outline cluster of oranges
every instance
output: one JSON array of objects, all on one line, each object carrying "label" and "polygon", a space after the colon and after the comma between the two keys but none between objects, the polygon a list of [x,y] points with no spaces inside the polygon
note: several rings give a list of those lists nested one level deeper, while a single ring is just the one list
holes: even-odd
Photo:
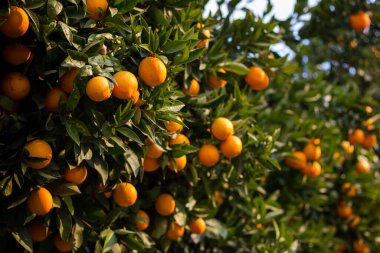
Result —
[{"label": "cluster of oranges", "polygon": [[[321,156],[322,152],[320,145],[320,139],[316,138],[311,138],[305,146],[303,151],[295,151],[291,153],[291,156],[286,157],[285,160],[286,165],[293,169],[299,170],[301,172],[306,176],[310,178],[316,177],[320,174],[322,169],[320,163],[316,160],[319,160]],[[309,160],[313,161],[310,163],[307,161]]]}]

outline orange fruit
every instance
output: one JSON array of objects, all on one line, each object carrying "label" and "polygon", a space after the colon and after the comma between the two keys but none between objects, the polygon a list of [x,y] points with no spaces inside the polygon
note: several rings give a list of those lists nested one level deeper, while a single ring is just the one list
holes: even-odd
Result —
[{"label": "orange fruit", "polygon": [[10,38],[16,38],[20,37],[26,33],[29,27],[29,19],[27,13],[21,8],[15,6],[11,6],[9,15],[4,23],[0,25],[0,31],[6,36]]},{"label": "orange fruit", "polygon": [[292,152],[291,156],[289,156],[285,158],[285,162],[287,166],[293,169],[301,170],[305,168],[307,164],[307,158],[305,154],[303,152],[295,151],[296,152]]},{"label": "orange fruit", "polygon": [[319,139],[315,139],[313,138],[309,140],[309,141],[304,148],[303,152],[304,152],[307,158],[307,159],[312,160],[318,160],[321,156],[321,147],[317,145],[319,145]]},{"label": "orange fruit", "polygon": [[140,94],[139,90],[136,90],[132,95],[133,102],[134,106],[136,103],[138,107],[139,105],[139,101],[141,102],[140,98],[139,100]]},{"label": "orange fruit", "polygon": [[181,134],[177,134],[175,138],[171,139],[170,138],[169,145],[171,146],[178,145],[182,145],[184,143],[188,145],[190,145],[190,141],[189,140],[185,135]]},{"label": "orange fruit", "polygon": [[75,67],[73,67],[63,75],[61,77],[59,80],[59,83],[63,91],[64,91],[67,93],[71,93],[74,89],[74,82],[78,74],[80,69]]},{"label": "orange fruit", "polygon": [[198,154],[198,159],[200,162],[202,164],[207,167],[212,167],[216,165],[219,161],[220,157],[218,149],[213,145],[211,144],[205,144],[199,149]]},{"label": "orange fruit", "polygon": [[[211,87],[215,89],[215,88],[219,88],[224,87],[227,83],[227,81],[216,76],[210,75],[209,74],[207,78],[209,86]],[[223,69],[218,69],[217,72],[221,73],[225,73],[227,72]]]},{"label": "orange fruit", "polygon": [[168,239],[172,240],[176,240],[180,238],[184,235],[185,229],[183,226],[181,226],[174,222],[171,222],[169,225],[166,235]]},{"label": "orange fruit", "polygon": [[220,148],[223,155],[228,158],[234,158],[238,156],[242,151],[242,143],[239,137],[232,135],[225,140],[221,143]]},{"label": "orange fruit", "polygon": [[58,112],[59,102],[61,98],[66,100],[67,98],[66,94],[59,88],[56,87],[50,90],[49,90],[45,98],[45,110],[47,110],[49,112]]},{"label": "orange fruit", "polygon": [[321,172],[321,165],[316,161],[314,161],[311,166],[308,163],[306,166],[303,170],[303,173],[307,176],[311,178],[317,177]]},{"label": "orange fruit", "polygon": [[28,47],[21,44],[15,43],[11,43],[7,45],[3,49],[2,53],[3,59],[8,63],[12,65],[18,65],[22,64],[26,62],[30,59],[31,54],[31,50]]},{"label": "orange fruit", "polygon": [[106,190],[106,186],[102,183],[99,183],[96,187],[96,188],[98,191],[99,192],[103,193],[104,197],[108,198],[112,197],[112,191],[104,191]]},{"label": "orange fruit", "polygon": [[[49,165],[52,159],[52,150],[49,144],[45,141],[41,139],[36,139],[34,140],[29,142],[23,147],[28,151],[29,155],[28,158],[30,158],[25,161],[28,167],[35,169],[40,169],[44,168]],[[34,161],[31,159],[35,158],[46,159],[42,161]]]},{"label": "orange fruit", "polygon": [[232,135],[234,131],[234,127],[232,123],[229,119],[222,117],[217,117],[213,122],[211,126],[211,131],[214,137],[220,140],[226,140],[227,138],[228,137]]},{"label": "orange fruit", "polygon": [[167,74],[167,70],[165,65],[159,58],[153,57],[146,57],[141,61],[139,65],[138,72],[139,77],[143,80],[145,84],[151,87],[155,87],[160,85],[166,80]]},{"label": "orange fruit", "polygon": [[354,146],[349,143],[351,142],[346,141],[342,141],[341,145],[344,150],[349,154],[352,154],[354,150]]},{"label": "orange fruit", "polygon": [[198,81],[194,79],[192,79],[188,88],[187,90],[185,86],[183,86],[183,93],[190,96],[194,96],[198,95],[198,94],[200,90],[200,86]]},{"label": "orange fruit", "polygon": [[367,114],[371,114],[373,112],[373,108],[370,106],[368,104],[365,108],[365,110]]},{"label": "orange fruit", "polygon": [[[181,132],[183,128],[183,126],[182,125],[178,123],[173,121],[169,121],[168,123],[167,121],[166,127],[168,131],[168,133],[170,133]],[[181,121],[182,122],[181,118],[177,116],[177,120]]]},{"label": "orange fruit", "polygon": [[56,235],[54,238],[54,244],[56,248],[59,252],[71,252],[72,250],[71,242],[70,238],[67,242],[63,241],[59,235]]},{"label": "orange fruit", "polygon": [[206,38],[206,39],[200,41],[195,45],[198,47],[208,46],[209,40],[210,36],[211,38],[211,34],[210,30],[206,29],[204,29],[203,28],[202,33]]},{"label": "orange fruit", "polygon": [[152,172],[157,170],[158,168],[159,170],[160,165],[157,159],[151,158],[146,156],[144,159],[143,163],[143,167],[145,172]]},{"label": "orange fruit", "polygon": [[86,89],[86,93],[88,97],[92,100],[96,102],[101,102],[106,100],[111,97],[111,92],[108,79],[102,76],[97,76],[92,78],[87,82]]},{"label": "orange fruit", "polygon": [[[103,12],[104,13],[106,12],[108,7],[108,3],[107,0],[86,0],[87,9],[90,14],[91,14],[90,18],[95,20],[99,20],[101,17]],[[102,10],[102,12],[101,12],[100,10]]]},{"label": "orange fruit", "polygon": [[4,95],[7,96],[13,100],[18,101],[23,99],[27,97],[30,91],[31,87],[29,79],[24,75],[18,72],[12,72],[3,77],[3,78],[1,82],[1,90]]},{"label": "orange fruit", "polygon": [[72,169],[68,168],[65,171],[63,176],[66,181],[74,184],[79,185],[83,183],[87,177],[87,168],[84,166],[80,166]]},{"label": "orange fruit", "polygon": [[361,240],[354,241],[353,246],[355,253],[369,253],[369,251],[368,247],[364,244],[363,240],[359,239]]},{"label": "orange fruit", "polygon": [[[187,159],[186,155],[183,155],[183,156],[176,158],[174,158],[176,164],[176,168],[177,172],[181,171],[185,168],[187,163]],[[171,161],[170,160],[169,165],[170,170],[175,171],[175,166],[173,162]]]},{"label": "orange fruit", "polygon": [[158,196],[155,202],[155,208],[158,213],[162,216],[168,216],[174,213],[176,204],[174,199],[170,194],[164,193]]},{"label": "orange fruit", "polygon": [[161,157],[163,153],[163,151],[161,147],[155,143],[153,143],[149,145],[148,148],[146,155],[148,157],[153,159],[157,159]]},{"label": "orange fruit", "polygon": [[27,205],[30,211],[37,214],[38,215],[44,215],[50,212],[50,211],[53,207],[53,199],[51,194],[46,188],[40,187],[31,192],[27,200]]},{"label": "orange fruit", "polygon": [[214,195],[215,199],[215,201],[216,201],[218,205],[222,205],[224,201],[224,197],[221,195],[219,191],[215,191]]},{"label": "orange fruit", "polygon": [[357,194],[357,190],[355,186],[348,182],[347,182],[343,184],[341,188],[341,191],[345,193],[347,195],[345,196],[351,197],[355,197]]},{"label": "orange fruit", "polygon": [[360,129],[355,129],[349,136],[348,140],[353,144],[362,144],[364,142],[365,136],[364,132]]},{"label": "orange fruit", "polygon": [[136,219],[135,225],[137,229],[137,230],[141,231],[146,230],[149,226],[150,220],[148,215],[145,211],[141,210],[139,210],[136,215],[137,221]]},{"label": "orange fruit", "polygon": [[247,83],[253,90],[260,91],[268,87],[269,83],[269,79],[267,75],[264,70],[259,67],[255,66],[253,66],[249,68],[249,72],[248,73],[245,77],[245,80]]},{"label": "orange fruit", "polygon": [[377,144],[377,138],[375,134],[369,134],[371,135],[367,135],[364,140],[363,144],[362,144],[364,148],[369,149],[373,147]]},{"label": "orange fruit", "polygon": [[190,222],[190,224],[189,224],[191,232],[195,234],[203,234],[205,232],[206,228],[206,224],[203,218],[198,218]]},{"label": "orange fruit", "polygon": [[355,165],[355,170],[357,174],[366,173],[368,173],[370,170],[370,165],[368,161],[366,160],[359,160]]},{"label": "orange fruit", "polygon": [[126,71],[120,71],[113,75],[117,83],[114,86],[113,93],[112,93],[116,98],[121,99],[131,99],[138,88],[138,82],[134,74],[130,72]]},{"label": "orange fruit", "polygon": [[136,188],[131,184],[130,183],[122,182],[117,185],[113,193],[113,199],[115,203],[122,207],[128,207],[133,205],[136,201],[138,196]]},{"label": "orange fruit", "polygon": [[371,20],[368,14],[364,12],[361,11],[356,14],[351,15],[349,20],[351,28],[355,31],[360,33],[364,31],[367,27],[369,27],[371,23]]},{"label": "orange fruit", "polygon": [[48,226],[46,226],[43,220],[32,220],[27,226],[28,232],[34,242],[41,242],[45,240],[48,236],[48,232],[49,232]]},{"label": "orange fruit", "polygon": [[357,226],[360,222],[361,218],[359,216],[355,215],[354,214],[350,222],[350,227],[353,228],[357,227]]},{"label": "orange fruit", "polygon": [[349,206],[348,206],[346,202],[341,201],[338,206],[337,213],[338,211],[338,216],[344,219],[347,219],[351,217],[353,213],[352,208]]}]

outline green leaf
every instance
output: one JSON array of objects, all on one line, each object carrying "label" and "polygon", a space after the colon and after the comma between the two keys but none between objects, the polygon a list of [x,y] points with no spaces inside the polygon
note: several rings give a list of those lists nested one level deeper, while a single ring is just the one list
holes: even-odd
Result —
[{"label": "green leaf", "polygon": [[69,26],[66,24],[60,21],[58,23],[65,37],[70,44],[71,45],[73,45],[73,35],[71,30]]},{"label": "green leaf", "polygon": [[65,122],[65,124],[66,130],[71,139],[79,146],[80,146],[80,139],[78,131],[77,132],[76,126],[69,121]]},{"label": "green leaf", "polygon": [[143,143],[138,136],[134,131],[126,127],[120,127],[116,129],[117,131],[118,132],[124,136],[132,140],[133,141],[137,142],[139,144],[143,145]]},{"label": "green leaf", "polygon": [[62,206],[58,209],[57,210],[57,223],[59,230],[60,235],[63,241],[66,241],[70,239],[72,228],[72,219],[70,213],[67,209],[66,207]]},{"label": "green leaf", "polygon": [[12,230],[12,235],[15,239],[23,248],[29,252],[33,252],[33,242],[29,234],[27,229],[24,227],[17,227]]},{"label": "green leaf", "polygon": [[47,5],[47,13],[49,17],[55,17],[62,11],[63,7],[62,3],[57,1],[58,0],[48,0]]},{"label": "green leaf", "polygon": [[109,169],[107,164],[104,160],[99,157],[95,157],[91,160],[87,161],[87,163],[97,171],[101,177],[102,181],[102,182],[105,186],[108,178],[108,171]]},{"label": "green leaf", "polygon": [[237,62],[226,62],[223,66],[224,69],[228,72],[232,72],[238,75],[244,75],[248,74],[249,70],[245,65]]},{"label": "green leaf", "polygon": [[185,47],[188,42],[189,41],[177,40],[173,40],[175,41],[170,41],[166,43],[165,44],[162,49],[164,53],[166,53],[168,54],[177,52],[181,50]]}]

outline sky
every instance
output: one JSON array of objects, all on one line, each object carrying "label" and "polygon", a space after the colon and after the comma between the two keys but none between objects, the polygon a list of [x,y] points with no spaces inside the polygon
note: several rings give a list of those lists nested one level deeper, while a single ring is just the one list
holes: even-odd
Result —
[{"label": "sky", "polygon": [[[244,12],[241,8],[247,8],[251,10],[254,14],[258,16],[262,16],[267,6],[268,0],[243,0],[237,7],[237,9],[231,17],[235,19],[244,17]],[[293,13],[296,0],[272,0],[273,9],[268,18],[269,21],[271,15],[273,15],[279,20],[285,20]],[[279,43],[271,46],[271,50],[275,51],[282,56],[289,54],[290,57],[293,57],[293,52],[283,43]],[[210,0],[205,8],[204,13],[207,16],[210,11],[213,13],[217,10],[217,0]],[[309,5],[312,6],[316,5],[320,0],[309,0]],[[223,11],[227,12],[227,9],[224,5]]]}]

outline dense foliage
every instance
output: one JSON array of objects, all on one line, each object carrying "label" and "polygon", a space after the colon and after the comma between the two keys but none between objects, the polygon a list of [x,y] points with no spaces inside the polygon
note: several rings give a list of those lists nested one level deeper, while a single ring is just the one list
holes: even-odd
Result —
[{"label": "dense foliage", "polygon": [[[241,1],[220,1],[214,14],[203,13],[207,1],[186,0],[146,1],[66,0],[37,0],[25,1],[7,0],[0,4],[1,93],[0,98],[0,200],[0,251],[21,252],[132,252],[360,252],[379,251],[380,221],[376,211],[380,209],[378,161],[379,110],[380,4],[374,1],[321,1],[313,8],[305,1],[297,1],[293,15],[283,22],[269,17],[272,6],[270,2],[263,18],[256,16],[247,8],[242,18],[232,18]],[[283,56],[272,50],[272,44],[285,43],[295,56]],[[352,17],[361,11],[358,21]]]}]

